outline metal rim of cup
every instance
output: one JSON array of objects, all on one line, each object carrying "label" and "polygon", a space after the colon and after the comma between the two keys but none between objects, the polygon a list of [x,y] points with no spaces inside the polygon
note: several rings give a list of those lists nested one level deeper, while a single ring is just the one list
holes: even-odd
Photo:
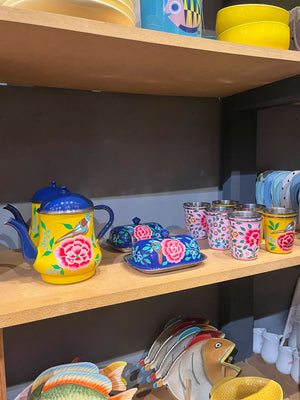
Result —
[{"label": "metal rim of cup", "polygon": [[262,220],[262,214],[259,213],[254,211],[233,211],[228,214],[229,221],[230,220],[240,220],[251,221]]},{"label": "metal rim of cup", "polygon": [[233,206],[220,206],[214,207],[216,206],[212,206],[206,209],[206,213],[215,213],[213,214],[220,213],[227,213],[227,214],[234,211],[235,209],[235,207]]},{"label": "metal rim of cup", "polygon": [[295,209],[289,208],[279,207],[275,207],[273,208],[264,208],[263,211],[264,215],[268,215],[275,216],[279,218],[284,218],[288,217],[295,216],[297,215],[297,211]]},{"label": "metal rim of cup", "polygon": [[188,208],[206,208],[210,207],[210,203],[206,202],[185,202],[183,205],[183,207],[187,209]]},{"label": "metal rim of cup", "polygon": [[233,200],[214,200],[213,202],[212,200],[212,205],[214,206],[218,205],[216,206],[237,206],[239,203],[239,201]]},{"label": "metal rim of cup", "polygon": [[245,210],[246,211],[247,209],[251,210],[255,210],[254,211],[259,209],[260,210],[264,209],[265,207],[266,209],[265,205],[261,204],[250,203],[246,203],[244,204],[239,204],[237,208],[240,210],[241,209]]}]

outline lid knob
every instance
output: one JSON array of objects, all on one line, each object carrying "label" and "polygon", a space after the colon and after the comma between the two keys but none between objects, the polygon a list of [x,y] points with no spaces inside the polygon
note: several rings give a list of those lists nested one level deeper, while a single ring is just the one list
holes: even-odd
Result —
[{"label": "lid knob", "polygon": [[169,236],[170,232],[167,230],[163,230],[160,232],[161,236],[161,237],[166,238]]},{"label": "lid knob", "polygon": [[141,220],[141,219],[137,217],[134,217],[136,218],[132,218],[134,219],[132,220],[135,225],[139,225],[139,224]]}]

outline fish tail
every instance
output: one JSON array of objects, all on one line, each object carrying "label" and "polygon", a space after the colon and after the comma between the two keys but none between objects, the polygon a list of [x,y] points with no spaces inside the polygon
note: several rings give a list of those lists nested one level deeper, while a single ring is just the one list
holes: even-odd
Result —
[{"label": "fish tail", "polygon": [[145,366],[145,360],[144,359],[142,360],[138,363],[137,362],[136,367],[140,369],[141,368]]},{"label": "fish tail", "polygon": [[112,386],[112,390],[121,391],[125,391],[126,389],[126,385],[122,379],[122,374],[124,369],[127,363],[124,363],[125,365],[121,365],[116,368],[115,368],[110,372],[107,374],[105,373],[106,368],[104,368],[104,375],[105,375],[111,380]]},{"label": "fish tail", "polygon": [[153,373],[151,375],[146,378],[147,382],[149,383],[154,382],[157,378],[156,379],[156,375],[157,374]]},{"label": "fish tail", "polygon": [[164,380],[160,379],[158,381],[153,384],[153,388],[156,389],[163,386],[163,381]]},{"label": "fish tail", "polygon": [[137,390],[137,388],[133,388],[128,390],[127,390],[119,394],[114,396],[110,396],[109,399],[110,400],[131,400],[136,392]]}]

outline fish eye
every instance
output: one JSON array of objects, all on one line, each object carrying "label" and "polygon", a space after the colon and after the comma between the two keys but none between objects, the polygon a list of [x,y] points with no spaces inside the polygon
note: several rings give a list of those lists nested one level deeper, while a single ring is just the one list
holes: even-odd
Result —
[{"label": "fish eye", "polygon": [[174,1],[171,2],[169,6],[170,11],[175,14],[179,13],[181,10],[181,5],[179,1],[174,0]]},{"label": "fish eye", "polygon": [[223,345],[219,342],[218,342],[215,344],[215,348],[219,348]]}]

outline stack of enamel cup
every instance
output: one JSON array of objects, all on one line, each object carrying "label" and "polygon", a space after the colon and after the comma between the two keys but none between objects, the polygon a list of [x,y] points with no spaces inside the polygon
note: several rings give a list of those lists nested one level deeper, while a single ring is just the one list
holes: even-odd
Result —
[{"label": "stack of enamel cup", "polygon": [[135,0],[7,0],[3,2],[3,6],[30,9],[79,17],[89,19],[99,20],[100,21],[114,23],[127,26],[135,26],[136,22],[135,13]]}]

